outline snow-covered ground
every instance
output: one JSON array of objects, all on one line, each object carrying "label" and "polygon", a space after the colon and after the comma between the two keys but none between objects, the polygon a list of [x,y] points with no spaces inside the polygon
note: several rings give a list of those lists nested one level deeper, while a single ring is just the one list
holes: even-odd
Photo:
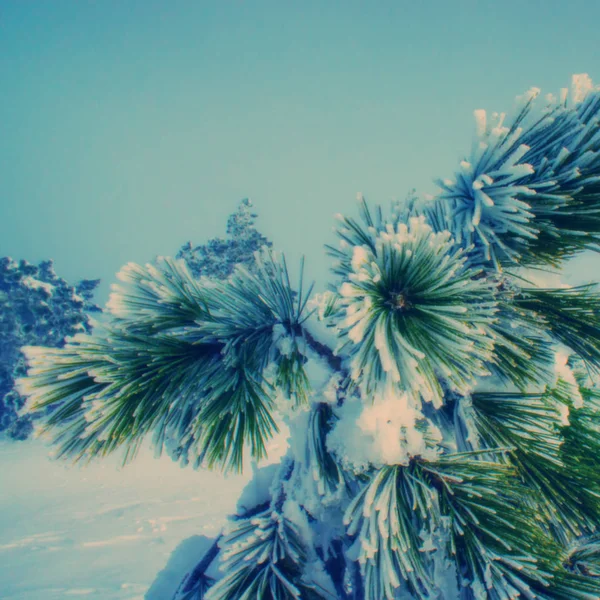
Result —
[{"label": "snow-covered ground", "polygon": [[237,499],[250,474],[225,477],[216,473],[181,468],[165,456],[155,460],[150,449],[144,449],[134,462],[121,469],[117,456],[97,461],[86,467],[77,467],[48,458],[48,447],[37,440],[18,443],[0,442],[0,599],[5,600],[55,600],[69,598],[108,600],[168,600],[182,575],[201,558],[207,539],[217,535],[228,514],[234,512]]}]

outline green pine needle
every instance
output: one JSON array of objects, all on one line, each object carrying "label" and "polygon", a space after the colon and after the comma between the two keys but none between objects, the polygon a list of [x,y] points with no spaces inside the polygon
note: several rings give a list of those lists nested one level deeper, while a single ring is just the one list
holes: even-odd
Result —
[{"label": "green pine needle", "polygon": [[571,348],[594,370],[600,369],[600,295],[597,290],[597,284],[590,284],[571,288],[557,289],[527,289],[519,296],[515,297],[515,304],[520,308],[528,311],[542,319],[543,326],[547,329],[556,340]]}]

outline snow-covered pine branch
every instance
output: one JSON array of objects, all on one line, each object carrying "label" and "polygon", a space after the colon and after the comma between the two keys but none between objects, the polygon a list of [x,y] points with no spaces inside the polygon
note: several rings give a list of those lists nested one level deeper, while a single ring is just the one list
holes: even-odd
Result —
[{"label": "snow-covered pine branch", "polygon": [[[600,546],[596,532],[600,519],[600,424],[600,391],[595,384],[600,363],[600,299],[594,285],[574,288],[541,284],[523,267],[554,268],[584,250],[598,250],[600,223],[600,91],[584,76],[577,76],[571,93],[542,100],[536,89],[522,97],[513,117],[476,111],[477,137],[453,179],[440,180],[441,194],[427,201],[414,196],[387,214],[359,199],[360,219],[339,216],[339,246],[327,248],[335,260],[330,291],[314,295],[290,282],[285,260],[266,248],[225,274],[223,264],[207,278],[203,268],[168,259],[147,266],[127,265],[109,303],[113,318],[103,332],[73,338],[63,350],[28,349],[30,375],[20,384],[33,409],[57,406],[45,423],[64,457],[89,458],[126,447],[130,458],[146,435],[184,464],[240,470],[250,457],[259,462],[265,455],[268,440],[283,422],[290,430],[288,451],[280,464],[258,469],[242,498],[243,509],[182,586],[181,597],[211,600],[326,598],[361,600],[594,600],[600,597]],[[212,563],[223,567],[214,584],[206,570]],[[198,252],[200,263],[211,253]]]}]

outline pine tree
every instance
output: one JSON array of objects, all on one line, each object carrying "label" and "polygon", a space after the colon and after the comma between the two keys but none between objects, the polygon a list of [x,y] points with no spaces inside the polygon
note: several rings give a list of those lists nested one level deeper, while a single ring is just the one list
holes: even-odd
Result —
[{"label": "pine tree", "polygon": [[[454,179],[440,181],[441,193],[430,201],[413,197],[387,214],[359,199],[361,220],[340,216],[331,290],[314,296],[301,279],[293,289],[284,258],[266,248],[256,254],[251,269],[239,265],[226,279],[195,277],[182,262],[166,258],[156,265],[126,265],[108,304],[113,320],[94,335],[77,335],[62,349],[28,348],[29,376],[20,383],[33,411],[59,405],[45,420],[44,430],[53,435],[60,456],[83,461],[123,448],[128,461],[149,434],[158,450],[193,466],[241,471],[248,459],[263,459],[267,442],[285,419],[291,431],[289,451],[277,468],[258,471],[263,488],[252,505],[235,517],[178,591],[178,599],[226,600],[323,598],[362,599],[597,599],[600,595],[600,469],[600,390],[595,384],[600,366],[600,297],[595,285],[551,288],[534,284],[536,270],[559,267],[584,250],[598,250],[600,230],[600,91],[584,76],[577,76],[571,93],[540,100],[538,89],[523,96],[513,118],[476,110],[477,136]],[[218,556],[223,572],[213,580],[206,571]]]},{"label": "pine tree", "polygon": [[93,302],[93,293],[100,280],[83,280],[73,287],[55,274],[52,261],[44,261],[36,266],[22,260],[17,262],[8,257],[2,257],[0,263],[0,432],[13,439],[27,439],[33,428],[30,415],[17,416],[25,401],[14,386],[15,380],[26,374],[25,358],[19,349],[23,346],[34,345],[57,347],[64,345],[64,338],[80,331],[91,333],[91,322],[87,313],[101,310]]},{"label": "pine tree", "polygon": [[231,275],[238,264],[252,269],[254,265],[254,252],[264,246],[271,247],[272,243],[264,236],[255,229],[254,222],[257,215],[251,212],[252,202],[246,198],[240,202],[236,212],[230,215],[227,222],[226,239],[220,238],[213,238],[206,244],[193,247],[190,241],[182,247],[177,254],[177,259],[183,259],[192,275],[197,278],[202,276],[223,279]]}]

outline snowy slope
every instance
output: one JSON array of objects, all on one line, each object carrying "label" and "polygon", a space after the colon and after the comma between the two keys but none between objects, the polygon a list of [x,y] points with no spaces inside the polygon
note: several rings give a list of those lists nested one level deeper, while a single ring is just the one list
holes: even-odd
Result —
[{"label": "snowy slope", "polygon": [[142,600],[150,587],[149,600],[156,600],[192,566],[206,544],[205,536],[209,538],[217,535],[227,515],[233,512],[239,495],[250,475],[225,477],[215,473],[182,469],[166,457],[156,460],[149,449],[144,449],[136,460],[123,469],[115,456],[82,468],[48,459],[48,447],[38,440],[19,443],[0,443],[0,599],[5,600],[62,600],[70,597],[103,600]]}]

